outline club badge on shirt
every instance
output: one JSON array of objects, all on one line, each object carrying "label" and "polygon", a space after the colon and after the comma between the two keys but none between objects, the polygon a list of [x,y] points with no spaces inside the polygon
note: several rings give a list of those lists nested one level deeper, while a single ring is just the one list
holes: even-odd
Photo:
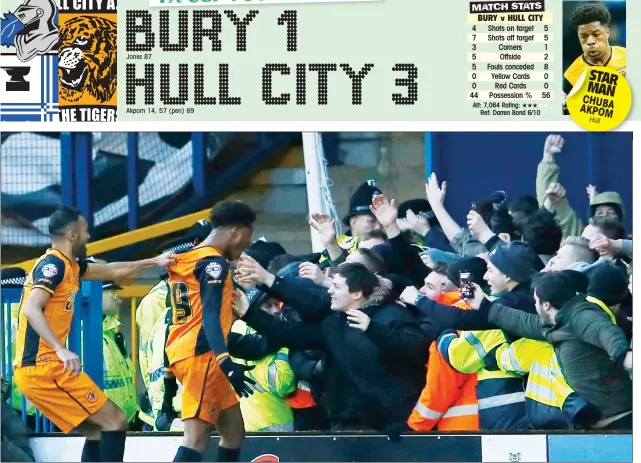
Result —
[{"label": "club badge on shirt", "polygon": [[212,278],[214,279],[218,279],[221,275],[223,270],[221,265],[215,262],[211,262],[213,263],[208,264],[205,270],[208,275]]},{"label": "club badge on shirt", "polygon": [[58,271],[55,265],[53,264],[47,264],[43,266],[42,271],[43,276],[47,278],[51,278],[56,275],[57,275]]}]

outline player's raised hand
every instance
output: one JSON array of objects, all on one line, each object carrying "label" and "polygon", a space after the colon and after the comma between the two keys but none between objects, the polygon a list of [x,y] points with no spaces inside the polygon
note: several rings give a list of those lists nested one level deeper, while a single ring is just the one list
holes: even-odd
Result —
[{"label": "player's raised hand", "polygon": [[254,366],[248,366],[236,363],[231,360],[229,356],[226,356],[220,363],[221,370],[223,371],[238,396],[243,397],[249,397],[253,392],[251,385],[257,384],[254,380],[245,374],[246,372],[254,369]]},{"label": "player's raised hand", "polygon": [[548,155],[552,155],[560,153],[562,151],[565,141],[561,135],[557,135],[551,134],[546,139],[544,147],[544,154]]},{"label": "player's raised hand", "polygon": [[398,217],[398,208],[395,200],[393,198],[390,202],[385,195],[379,195],[374,197],[370,209],[380,224],[385,228],[391,227],[392,225],[396,225],[396,221]]},{"label": "player's raised hand", "polygon": [[78,356],[74,353],[66,348],[61,348],[56,351],[56,354],[63,363],[64,367],[64,372],[77,377],[81,373],[82,369],[82,365],[80,360]]}]

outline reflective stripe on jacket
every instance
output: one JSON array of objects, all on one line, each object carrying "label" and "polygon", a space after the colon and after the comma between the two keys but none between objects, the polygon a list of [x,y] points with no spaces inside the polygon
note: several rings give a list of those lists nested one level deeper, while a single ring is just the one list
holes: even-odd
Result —
[{"label": "reflective stripe on jacket", "polygon": [[[240,399],[240,405],[246,431],[250,432],[271,431],[293,431],[293,413],[286,397],[296,390],[296,381],[294,373],[289,363],[288,349],[282,348],[274,354],[269,355],[259,361],[248,361],[241,359],[233,358],[234,362],[247,365],[253,365],[255,369],[245,372],[256,382],[254,394]],[[232,326],[232,332],[238,333],[242,335],[256,333],[243,320],[236,320]]]},{"label": "reflective stripe on jacket", "polygon": [[[428,431],[434,428],[443,431],[474,431],[479,429],[478,404],[476,394],[476,387],[477,381],[476,374],[467,374],[461,373],[452,368],[438,351],[436,342],[433,342],[429,350],[429,357],[427,368],[426,384],[408,420],[408,425],[413,429],[419,431]],[[467,309],[469,308],[460,298],[457,293],[447,293],[436,299],[439,302]]]},{"label": "reflective stripe on jacket", "polygon": [[459,334],[451,332],[444,332],[437,341],[438,350],[446,361],[456,370],[462,373],[477,373],[477,385],[476,389],[478,402],[480,430],[515,430],[531,428],[525,412],[523,379],[514,373],[508,373],[501,371],[488,371],[485,367],[485,358],[492,349],[507,342],[503,330],[488,330],[484,331],[464,331]]},{"label": "reflective stripe on jacket", "polygon": [[573,429],[573,420],[577,413],[587,405],[586,401],[578,396],[567,383],[561,371],[553,348],[549,343],[527,339],[521,339],[509,345],[505,344],[499,347],[496,352],[497,364],[502,371],[520,374],[528,376],[525,398],[526,409],[532,425],[537,429]]}]

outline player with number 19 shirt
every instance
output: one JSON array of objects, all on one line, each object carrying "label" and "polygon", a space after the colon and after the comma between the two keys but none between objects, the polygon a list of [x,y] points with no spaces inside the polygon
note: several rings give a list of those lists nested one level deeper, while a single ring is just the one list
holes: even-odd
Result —
[{"label": "player with number 19 shirt", "polygon": [[[236,395],[221,370],[212,366],[228,355],[226,344],[233,320],[231,305],[232,301],[233,285],[227,260],[218,249],[211,247],[198,247],[194,249],[174,255],[175,264],[168,267],[169,273],[170,296],[173,317],[166,343],[167,356],[172,370],[183,384],[183,397],[182,420],[195,417],[215,424],[218,411],[223,410],[237,403]],[[201,402],[201,398],[208,403],[205,407]],[[207,390],[203,393],[205,385]]]},{"label": "player with number 19 shirt", "polygon": [[238,461],[242,442],[244,438],[244,426],[237,396],[247,396],[252,393],[251,385],[254,381],[245,375],[245,371],[252,368],[232,362],[228,352],[227,340],[233,322],[232,307],[232,298],[234,291],[229,262],[238,259],[244,250],[251,242],[255,213],[246,205],[237,201],[227,201],[215,205],[210,215],[212,230],[208,237],[192,249],[173,255],[174,263],[168,266],[169,278],[169,293],[173,316],[165,348],[170,370],[183,385],[182,404],[182,419],[185,425],[183,444],[178,450],[174,461],[201,461],[211,433],[215,425],[221,436],[218,449],[218,461]]}]

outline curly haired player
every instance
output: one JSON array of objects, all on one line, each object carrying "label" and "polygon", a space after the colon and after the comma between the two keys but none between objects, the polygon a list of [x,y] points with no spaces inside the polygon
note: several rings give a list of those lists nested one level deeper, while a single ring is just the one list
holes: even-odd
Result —
[{"label": "curly haired player", "polygon": [[573,11],[571,18],[572,25],[577,31],[579,40],[584,53],[576,59],[565,71],[564,76],[573,87],[581,75],[586,69],[592,66],[603,66],[615,69],[625,76],[626,72],[626,48],[618,46],[611,46],[609,42],[611,15],[607,8],[599,3],[589,3],[580,6]]},{"label": "curly haired player", "polygon": [[197,246],[174,255],[175,264],[169,266],[169,291],[173,317],[165,347],[170,372],[183,384],[182,407],[182,419],[185,425],[183,444],[178,450],[174,461],[200,462],[215,426],[221,436],[218,451],[218,461],[239,461],[240,447],[244,438],[244,424],[237,396],[248,396],[254,391],[249,387],[254,381],[245,375],[245,371],[252,368],[232,362],[228,351],[227,342],[233,320],[232,301],[234,288],[228,262],[237,260],[250,244],[256,217],[254,211],[242,202],[228,201],[217,204],[211,211],[210,218],[213,229],[209,236]]}]

